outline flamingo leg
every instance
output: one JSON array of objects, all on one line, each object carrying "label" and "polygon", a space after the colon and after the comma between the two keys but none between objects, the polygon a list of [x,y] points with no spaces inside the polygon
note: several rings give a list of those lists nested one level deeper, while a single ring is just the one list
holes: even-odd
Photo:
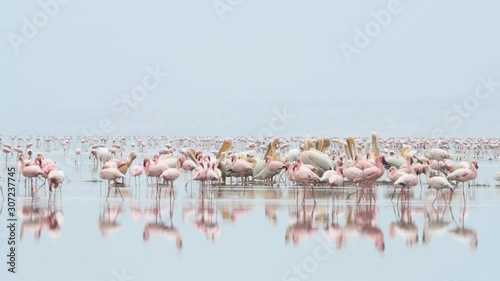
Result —
[{"label": "flamingo leg", "polygon": [[314,202],[315,206],[316,205],[315,192],[313,184],[311,184],[312,194]]},{"label": "flamingo leg", "polygon": [[121,189],[120,188],[116,186],[116,181],[115,183],[115,189],[117,189],[122,199],[122,201],[124,201],[123,194],[122,196]]},{"label": "flamingo leg", "polygon": [[108,190],[106,198],[106,202],[107,201],[109,196],[111,186],[110,188],[110,183],[108,180]]},{"label": "flamingo leg", "polygon": [[396,187],[394,187],[394,189],[393,193],[391,197],[391,202],[392,202],[396,192]]}]

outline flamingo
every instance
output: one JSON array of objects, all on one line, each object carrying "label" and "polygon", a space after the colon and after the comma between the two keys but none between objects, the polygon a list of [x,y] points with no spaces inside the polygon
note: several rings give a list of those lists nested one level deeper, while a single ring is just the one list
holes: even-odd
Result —
[{"label": "flamingo", "polygon": [[330,186],[335,186],[337,187],[343,185],[344,179],[343,172],[343,168],[341,167],[337,167],[337,169],[335,173],[331,175],[329,179],[328,180],[328,184],[329,182]]},{"label": "flamingo", "polygon": [[[385,156],[381,155],[375,159],[375,166],[366,169],[361,171],[361,172],[358,176],[354,181],[356,183],[362,182],[364,184],[361,190],[357,190],[353,193],[349,194],[348,197],[353,194],[359,192],[364,193],[365,188],[369,185],[372,185],[384,174],[385,170],[382,162],[383,162],[384,157]],[[373,192],[370,192],[370,201],[372,197],[375,199]],[[362,199],[360,197],[358,201]]]},{"label": "flamingo", "polygon": [[439,162],[443,162],[445,166],[448,166],[445,162],[446,159],[453,159],[453,158],[449,153],[442,149],[429,149],[431,150],[426,150],[424,153],[425,157],[426,157],[431,160],[435,160]]},{"label": "flamingo", "polygon": [[349,162],[346,155],[345,155],[340,158],[342,158],[343,166],[343,174],[349,181],[353,182],[358,178],[362,171],[360,168],[353,166],[348,167],[348,162]]},{"label": "flamingo", "polygon": [[140,182],[140,177],[144,171],[144,169],[142,165],[141,164],[137,164],[133,166],[129,169],[129,173],[133,178],[134,176],[135,181],[137,181],[137,177],[139,177],[139,184]]},{"label": "flamingo", "polygon": [[196,168],[196,164],[193,160],[189,159],[183,159],[182,164],[182,168],[186,171],[188,171],[192,173],[192,171]]},{"label": "flamingo", "polygon": [[42,161],[39,155],[34,161],[38,164],[37,165],[25,166],[25,157],[23,153],[21,153],[19,158],[20,158],[21,163],[20,170],[22,175],[28,179],[30,179],[31,185],[32,195],[34,195],[33,192],[33,178],[44,175],[44,172],[41,167],[42,165]]},{"label": "flamingo", "polygon": [[265,166],[259,173],[255,175],[254,179],[270,179],[281,172],[285,167],[284,163],[280,161],[273,160],[271,156],[266,156],[265,165]]},{"label": "flamingo", "polygon": [[[407,156],[406,158],[406,162],[405,166],[401,166],[400,171],[407,174],[402,174],[394,183],[395,189],[394,187],[394,192],[391,199],[392,200],[394,196],[396,191],[396,187],[401,186],[402,190],[400,194],[401,195],[406,193],[406,189],[418,185],[419,181],[419,179],[417,176],[416,171],[412,168],[411,163],[412,156]],[[391,169],[393,168],[392,166]]]},{"label": "flamingo", "polygon": [[478,165],[476,160],[473,160],[469,163],[471,163],[470,168],[461,168],[456,170],[448,175],[447,178],[449,180],[453,180],[457,182],[458,185],[458,182],[468,182],[468,186],[470,187],[469,181],[473,180],[477,177],[477,173]]},{"label": "flamingo", "polygon": [[52,188],[57,188],[61,185],[65,178],[65,175],[63,171],[56,169],[54,170],[53,170],[48,174],[47,178],[49,181],[49,191],[52,192]]},{"label": "flamingo", "polygon": [[158,180],[161,175],[165,170],[169,168],[167,163],[161,161],[155,164],[148,158],[144,158],[145,173],[147,177],[154,177],[157,179],[157,183],[158,185]]},{"label": "flamingo", "polygon": [[[192,178],[192,180],[201,181],[202,186],[204,186],[204,183],[207,179],[207,175],[209,168],[210,167],[203,167],[204,163],[200,162],[199,165],[199,166],[203,168],[201,169],[197,172],[195,174]],[[187,182],[186,185],[187,187]]]},{"label": "flamingo", "polygon": [[2,148],[2,151],[5,155],[6,167],[7,165],[8,158],[7,160],[7,158],[9,153],[12,154],[12,151],[9,145],[5,144],[4,145]]},{"label": "flamingo", "polygon": [[447,178],[439,176],[430,177],[430,167],[426,166],[425,172],[428,185],[429,185],[429,189],[431,188],[436,190],[436,196],[432,204],[433,206],[437,199],[439,194],[442,194],[442,190],[448,188],[451,190],[450,201],[447,203],[451,202],[453,195],[454,189],[450,182],[449,182]]},{"label": "flamingo", "polygon": [[395,166],[391,166],[391,167],[388,171],[387,175],[390,180],[394,183],[395,182],[402,176],[408,174],[403,170],[398,170]]},{"label": "flamingo", "polygon": [[[116,185],[116,180],[120,178],[124,178],[126,176],[118,170],[119,169],[109,167],[111,168],[103,168],[99,173],[99,177],[104,180],[108,180],[108,192],[106,197],[106,201],[108,199],[111,187],[111,181],[114,181]],[[115,185],[115,189],[118,189],[123,202],[125,200],[124,199],[120,189]]]},{"label": "flamingo", "polygon": [[180,169],[182,159],[181,161],[180,157],[177,161],[176,166],[176,168],[169,168],[162,172],[162,174],[160,175],[167,183],[169,182],[171,186],[172,189],[173,187],[173,183],[180,175]]},{"label": "flamingo", "polygon": [[206,175],[206,179],[212,182],[217,182],[221,179],[222,173],[217,167],[216,169],[215,163],[210,163],[209,168],[207,171]]},{"label": "flamingo", "polygon": [[394,189],[393,198],[397,186],[401,186],[402,189],[400,195],[401,197],[401,193],[405,194],[405,189],[408,189],[415,186],[419,184],[419,179],[417,175],[416,176],[416,171],[412,169],[412,173],[407,174],[403,175],[396,181],[394,183],[395,188]]},{"label": "flamingo", "polygon": [[315,193],[314,191],[314,187],[311,183],[312,182],[316,181],[316,182],[320,181],[320,179],[311,169],[306,166],[302,165],[302,161],[299,159],[293,168],[293,177],[294,181],[298,183],[303,185],[304,190],[304,194],[302,202],[302,204],[305,204],[306,194],[306,185],[307,185],[311,184],[310,187],[311,187],[314,204],[316,204]]},{"label": "flamingo", "polygon": [[231,166],[230,170],[240,175],[241,177],[242,184],[245,184],[244,177],[245,174],[253,171],[253,167],[249,162],[242,160],[237,159],[236,155],[233,154],[231,158],[232,160]]}]

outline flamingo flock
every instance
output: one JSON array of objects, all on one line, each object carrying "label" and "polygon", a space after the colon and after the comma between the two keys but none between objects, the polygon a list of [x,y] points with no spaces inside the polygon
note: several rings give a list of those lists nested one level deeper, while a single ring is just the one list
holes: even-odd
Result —
[{"label": "flamingo flock", "polygon": [[[21,174],[30,184],[32,191],[35,187],[33,181],[39,178],[48,181],[49,190],[60,188],[65,176],[53,161],[44,158],[42,153],[34,154],[34,150],[54,151],[60,149],[68,155],[70,144],[76,142],[78,147],[74,152],[74,162],[77,166],[82,164],[81,155],[86,153],[93,166],[97,167],[99,178],[107,182],[108,188],[107,199],[113,186],[124,199],[119,188],[125,186],[126,172],[137,182],[144,173],[148,182],[153,181],[159,190],[167,183],[174,191],[174,182],[184,173],[189,173],[191,181],[198,182],[202,188],[242,185],[244,189],[257,185],[301,187],[303,191],[302,203],[306,203],[307,193],[312,193],[312,200],[316,203],[315,189],[324,188],[338,189],[353,186],[359,201],[367,192],[372,200],[378,184],[385,176],[393,183],[394,194],[399,190],[398,203],[400,198],[406,199],[413,187],[426,185],[430,189],[436,190],[434,204],[446,189],[450,189],[450,201],[454,191],[461,185],[465,191],[478,176],[478,160],[494,160],[500,158],[500,139],[471,139],[379,138],[375,132],[368,138],[355,138],[351,136],[345,138],[314,138],[310,136],[303,138],[270,138],[262,140],[244,137],[222,139],[213,137],[196,138],[180,137],[95,137],[91,136],[63,137],[40,136],[23,138],[15,136],[10,139],[18,145],[0,143],[7,164],[16,152],[19,158],[18,167]],[[131,149],[127,158],[120,159],[126,149]],[[141,162],[133,165],[139,154],[144,157]],[[500,180],[500,172],[493,174],[493,179]]]}]

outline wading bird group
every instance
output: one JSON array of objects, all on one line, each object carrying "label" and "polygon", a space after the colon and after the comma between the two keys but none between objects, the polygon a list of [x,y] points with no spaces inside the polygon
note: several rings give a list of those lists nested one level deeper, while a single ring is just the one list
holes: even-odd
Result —
[{"label": "wading bird group", "polygon": [[[32,196],[47,183],[49,190],[60,188],[65,178],[64,172],[60,170],[55,162],[44,157],[43,153],[61,150],[66,155],[71,154],[75,166],[83,164],[82,154],[87,154],[90,164],[97,169],[97,174],[108,186],[107,199],[113,186],[123,198],[120,188],[125,186],[127,175],[134,178],[134,186],[140,188],[141,177],[144,173],[148,181],[155,185],[159,192],[163,186],[170,186],[170,192],[174,192],[174,182],[184,173],[189,173],[190,181],[199,182],[202,188],[233,188],[241,184],[243,191],[254,186],[268,186],[281,185],[297,188],[297,201],[299,186],[303,191],[302,204],[306,202],[308,192],[316,204],[315,188],[353,188],[351,195],[357,194],[359,201],[367,195],[374,200],[378,182],[389,179],[394,189],[393,196],[399,191],[398,200],[407,200],[411,189],[417,186],[437,190],[433,204],[440,198],[445,198],[443,191],[450,190],[448,203],[461,182],[464,191],[478,176],[478,160],[494,160],[500,157],[500,139],[446,139],[412,138],[379,138],[375,132],[368,138],[344,138],[330,137],[326,138],[300,137],[258,139],[249,137],[222,138],[212,137],[153,137],[126,136],[118,137],[71,136],[57,137],[51,136],[23,137],[11,136],[11,142],[18,141],[16,146],[0,142],[7,166],[11,158],[17,159],[17,167],[25,182],[29,184]],[[72,143],[76,143],[77,147],[72,154],[70,148]],[[493,174],[493,179],[500,180],[500,172]],[[131,151],[126,158],[121,158],[125,150]],[[43,182],[39,187],[35,182],[39,179]],[[133,163],[140,156],[143,161]],[[36,150],[43,151],[35,155]]]}]

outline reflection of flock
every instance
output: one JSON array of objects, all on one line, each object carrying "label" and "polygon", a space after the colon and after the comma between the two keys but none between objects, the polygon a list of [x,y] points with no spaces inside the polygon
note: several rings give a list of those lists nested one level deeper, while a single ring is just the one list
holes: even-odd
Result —
[{"label": "reflection of flock", "polygon": [[[497,160],[500,156],[500,141],[496,139],[464,139],[380,138],[374,132],[370,138],[325,138],[301,137],[258,139],[247,137],[226,138],[204,137],[161,137],[149,136],[95,137],[91,136],[10,138],[13,144],[17,140],[17,146],[0,143],[7,165],[17,163],[20,174],[25,180],[25,187],[32,185],[33,202],[19,210],[23,220],[22,232],[33,232],[37,239],[46,230],[52,238],[61,234],[62,212],[55,209],[56,196],[47,206],[41,206],[36,191],[47,184],[49,189],[60,188],[65,178],[62,168],[80,174],[89,170],[89,175],[107,183],[107,200],[114,188],[124,202],[128,194],[146,193],[147,206],[143,208],[141,198],[130,198],[130,214],[134,220],[144,221],[143,240],[147,242],[160,237],[172,241],[178,251],[183,248],[183,240],[173,220],[176,196],[184,187],[187,193],[199,190],[197,202],[182,205],[182,219],[188,220],[208,241],[215,242],[220,236],[223,223],[233,222],[255,211],[255,206],[247,199],[260,197],[265,203],[265,217],[271,224],[277,224],[283,205],[271,203],[282,199],[294,205],[290,209],[292,220],[285,233],[285,243],[293,245],[320,233],[340,249],[347,247],[349,238],[358,236],[370,241],[378,252],[383,252],[386,246],[384,232],[377,224],[378,212],[376,192],[380,192],[382,186],[389,184],[393,198],[398,197],[394,207],[395,220],[389,225],[388,232],[390,239],[401,236],[409,247],[428,244],[434,236],[445,235],[467,241],[472,248],[477,247],[477,234],[472,230],[464,227],[465,207],[456,218],[449,203],[462,182],[462,196],[466,207],[466,192],[478,177],[479,169],[478,160]],[[103,237],[109,237],[123,229],[119,219],[128,204],[103,201],[98,226]],[[416,208],[410,201],[416,188],[421,190],[433,189],[435,196],[430,206]],[[309,194],[316,205],[316,197],[335,201],[331,210],[325,210],[323,205],[309,207],[307,198]],[[64,161],[58,163],[46,158],[54,151],[63,151]],[[420,213],[424,219],[423,230],[419,230],[413,217]],[[187,177],[190,181],[184,186],[176,180]],[[500,172],[493,175],[493,179],[500,181]],[[70,149],[72,144],[79,146],[72,153]],[[36,180],[40,180],[44,183],[37,187]],[[447,207],[438,202],[441,197]],[[163,211],[168,204],[168,215]],[[349,200],[355,194],[357,200]],[[224,204],[217,203],[223,198]]]},{"label": "reflection of flock", "polygon": [[22,220],[20,228],[20,239],[23,240],[27,233],[31,233],[37,241],[41,238],[43,232],[47,232],[50,238],[55,239],[59,238],[61,236],[62,232],[61,228],[64,221],[64,216],[62,209],[61,202],[55,202],[55,200],[49,200],[47,205],[43,206],[40,204],[34,202],[21,206],[18,210],[18,215]]},{"label": "reflection of flock", "polygon": [[[304,241],[320,235],[339,250],[347,248],[350,240],[354,240],[358,237],[372,245],[373,249],[381,253],[386,249],[387,235],[392,240],[397,240],[399,236],[409,249],[419,244],[426,246],[441,235],[466,244],[473,250],[478,246],[478,235],[474,229],[466,227],[465,220],[468,214],[466,206],[461,207],[460,211],[453,211],[451,206],[445,205],[423,207],[407,204],[393,205],[393,219],[386,229],[379,225],[380,207],[390,212],[390,206],[382,207],[375,204],[363,204],[345,205],[339,204],[334,198],[325,205],[305,205],[296,200],[294,204],[267,201],[264,205],[257,205],[255,199],[260,196],[269,199],[279,197],[279,192],[262,191],[257,193],[248,193],[245,200],[226,201],[232,194],[222,191],[200,191],[199,198],[183,202],[180,210],[175,211],[175,200],[168,192],[149,198],[143,207],[144,201],[137,197],[132,198],[129,206],[123,202],[103,202],[99,213],[98,228],[103,239],[111,239],[118,232],[122,231],[122,217],[128,208],[132,221],[144,223],[142,234],[143,243],[153,243],[157,239],[164,239],[172,242],[177,251],[181,251],[183,246],[182,235],[174,223],[174,213],[179,221],[179,217],[211,243],[219,239],[224,225],[234,224],[243,217],[256,212],[259,206],[264,209],[265,218],[271,225],[277,225],[283,211],[288,211],[288,226],[284,232],[284,244],[298,246]],[[51,201],[45,207],[33,202],[24,204],[19,210],[19,215],[22,219],[21,226],[21,240],[30,232],[37,241],[42,236],[42,232],[47,232],[52,239],[57,239],[61,234],[61,227],[64,218],[60,203]],[[329,192],[319,193],[320,197],[333,197]]]},{"label": "reflection of flock", "polygon": [[[379,213],[379,207],[375,205],[365,205],[345,206],[333,205],[330,213],[322,214],[316,214],[318,207],[312,206],[308,208],[302,206],[292,212],[297,215],[293,222],[287,229],[284,242],[298,245],[301,240],[309,238],[321,230],[325,240],[336,245],[337,250],[346,249],[349,240],[357,236],[371,242],[376,250],[382,253],[385,249],[384,231],[378,226],[377,221]],[[460,242],[464,242],[474,250],[478,244],[478,238],[475,230],[465,227],[466,208],[461,209],[458,222],[450,206],[442,207],[415,208],[408,205],[403,205],[399,208],[394,210],[395,220],[388,226],[388,233],[391,240],[399,236],[405,241],[407,247],[414,247],[420,243],[425,246],[429,244],[432,239],[438,236],[447,236]],[[417,223],[414,219],[415,214],[424,218],[423,229],[419,231]]]}]

